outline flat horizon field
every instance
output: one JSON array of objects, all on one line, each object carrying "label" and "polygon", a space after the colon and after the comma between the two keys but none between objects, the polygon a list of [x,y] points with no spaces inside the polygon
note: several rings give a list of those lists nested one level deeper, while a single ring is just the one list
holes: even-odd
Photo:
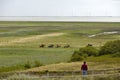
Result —
[{"label": "flat horizon field", "polygon": [[[74,51],[74,50],[78,50],[81,47],[83,47],[87,45],[87,44],[91,44],[99,49],[99,47],[103,45],[108,41],[115,40],[119,40],[120,38],[120,23],[109,23],[81,22],[0,22],[0,68],[4,67],[8,67],[26,63],[28,61],[32,64],[35,62],[33,61],[38,61],[43,64],[45,65],[59,63],[65,63],[69,61]],[[90,62],[99,62],[104,61],[104,60],[97,58],[93,57],[95,58],[88,58],[87,61]],[[57,44],[61,46],[60,48],[54,48],[56,47],[50,48],[47,47],[51,44],[56,45],[58,45]],[[39,47],[41,44],[45,44],[45,47],[43,48],[39,48]],[[109,61],[113,57],[107,56],[107,60]],[[120,61],[119,59],[112,59],[115,61],[111,61],[111,63],[115,62],[116,60],[119,61]],[[64,48],[65,45],[70,45],[70,47],[68,48]],[[96,61],[92,60],[95,59]]]}]

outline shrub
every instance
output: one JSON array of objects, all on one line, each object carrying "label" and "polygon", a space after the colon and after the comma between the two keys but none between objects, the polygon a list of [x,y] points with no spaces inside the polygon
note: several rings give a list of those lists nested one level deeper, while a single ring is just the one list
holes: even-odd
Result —
[{"label": "shrub", "polygon": [[85,46],[87,47],[80,48],[79,51],[83,57],[85,55],[88,56],[97,56],[98,55],[98,51],[95,47],[91,46]]},{"label": "shrub", "polygon": [[74,53],[71,58],[71,61],[74,61],[72,62],[77,61],[82,61],[84,58],[77,53]]},{"label": "shrub", "polygon": [[38,67],[44,65],[42,64],[38,61],[34,61],[34,67]]},{"label": "shrub", "polygon": [[87,46],[82,48],[81,47],[78,51],[74,51],[74,52],[71,58],[71,61],[79,61],[83,60],[83,59],[88,57],[89,56],[98,56],[98,52],[99,52],[95,47],[91,46]]},{"label": "shrub", "polygon": [[116,40],[114,41],[110,41],[106,43],[105,44],[105,45],[100,48],[100,53],[99,51],[100,55],[108,54],[112,54],[120,52],[120,40]]},{"label": "shrub", "polygon": [[31,68],[31,65],[29,61],[27,61],[24,66],[25,69],[27,69]]},{"label": "shrub", "polygon": [[120,52],[116,52],[118,53],[113,54],[112,57],[120,57]]}]

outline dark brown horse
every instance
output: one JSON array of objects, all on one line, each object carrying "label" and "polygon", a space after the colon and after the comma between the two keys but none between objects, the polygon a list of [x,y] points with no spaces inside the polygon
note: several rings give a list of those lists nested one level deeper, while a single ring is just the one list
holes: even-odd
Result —
[{"label": "dark brown horse", "polygon": [[45,46],[45,44],[43,44],[39,45],[40,48],[44,48]]},{"label": "dark brown horse", "polygon": [[47,47],[49,48],[53,48],[54,46],[55,45],[51,44]]},{"label": "dark brown horse", "polygon": [[87,46],[94,46],[92,44],[88,44]]}]

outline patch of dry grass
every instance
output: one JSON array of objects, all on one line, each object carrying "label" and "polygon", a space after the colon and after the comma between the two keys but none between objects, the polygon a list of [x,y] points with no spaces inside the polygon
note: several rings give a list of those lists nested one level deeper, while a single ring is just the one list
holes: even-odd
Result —
[{"label": "patch of dry grass", "polygon": [[53,33],[49,34],[46,34],[33,36],[20,38],[11,40],[9,41],[0,43],[0,46],[11,45],[15,43],[22,43],[35,41],[46,37],[52,37],[64,35],[64,33]]},{"label": "patch of dry grass", "polygon": [[[32,71],[36,72],[41,71],[47,71],[45,70],[52,71],[80,71],[80,68],[83,62],[74,62],[70,63],[66,63],[52,64],[44,66],[39,67],[26,70],[27,71]],[[117,65],[117,63],[113,63],[112,65],[112,63],[108,64],[110,63],[105,64],[107,63],[93,62],[87,62],[89,70],[102,70],[113,69],[120,68],[120,65]]]}]

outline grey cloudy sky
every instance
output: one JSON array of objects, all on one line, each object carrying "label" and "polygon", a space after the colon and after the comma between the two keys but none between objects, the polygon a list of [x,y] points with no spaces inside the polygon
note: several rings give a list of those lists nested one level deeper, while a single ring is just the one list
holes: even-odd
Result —
[{"label": "grey cloudy sky", "polygon": [[0,16],[120,16],[120,0],[0,0]]}]

